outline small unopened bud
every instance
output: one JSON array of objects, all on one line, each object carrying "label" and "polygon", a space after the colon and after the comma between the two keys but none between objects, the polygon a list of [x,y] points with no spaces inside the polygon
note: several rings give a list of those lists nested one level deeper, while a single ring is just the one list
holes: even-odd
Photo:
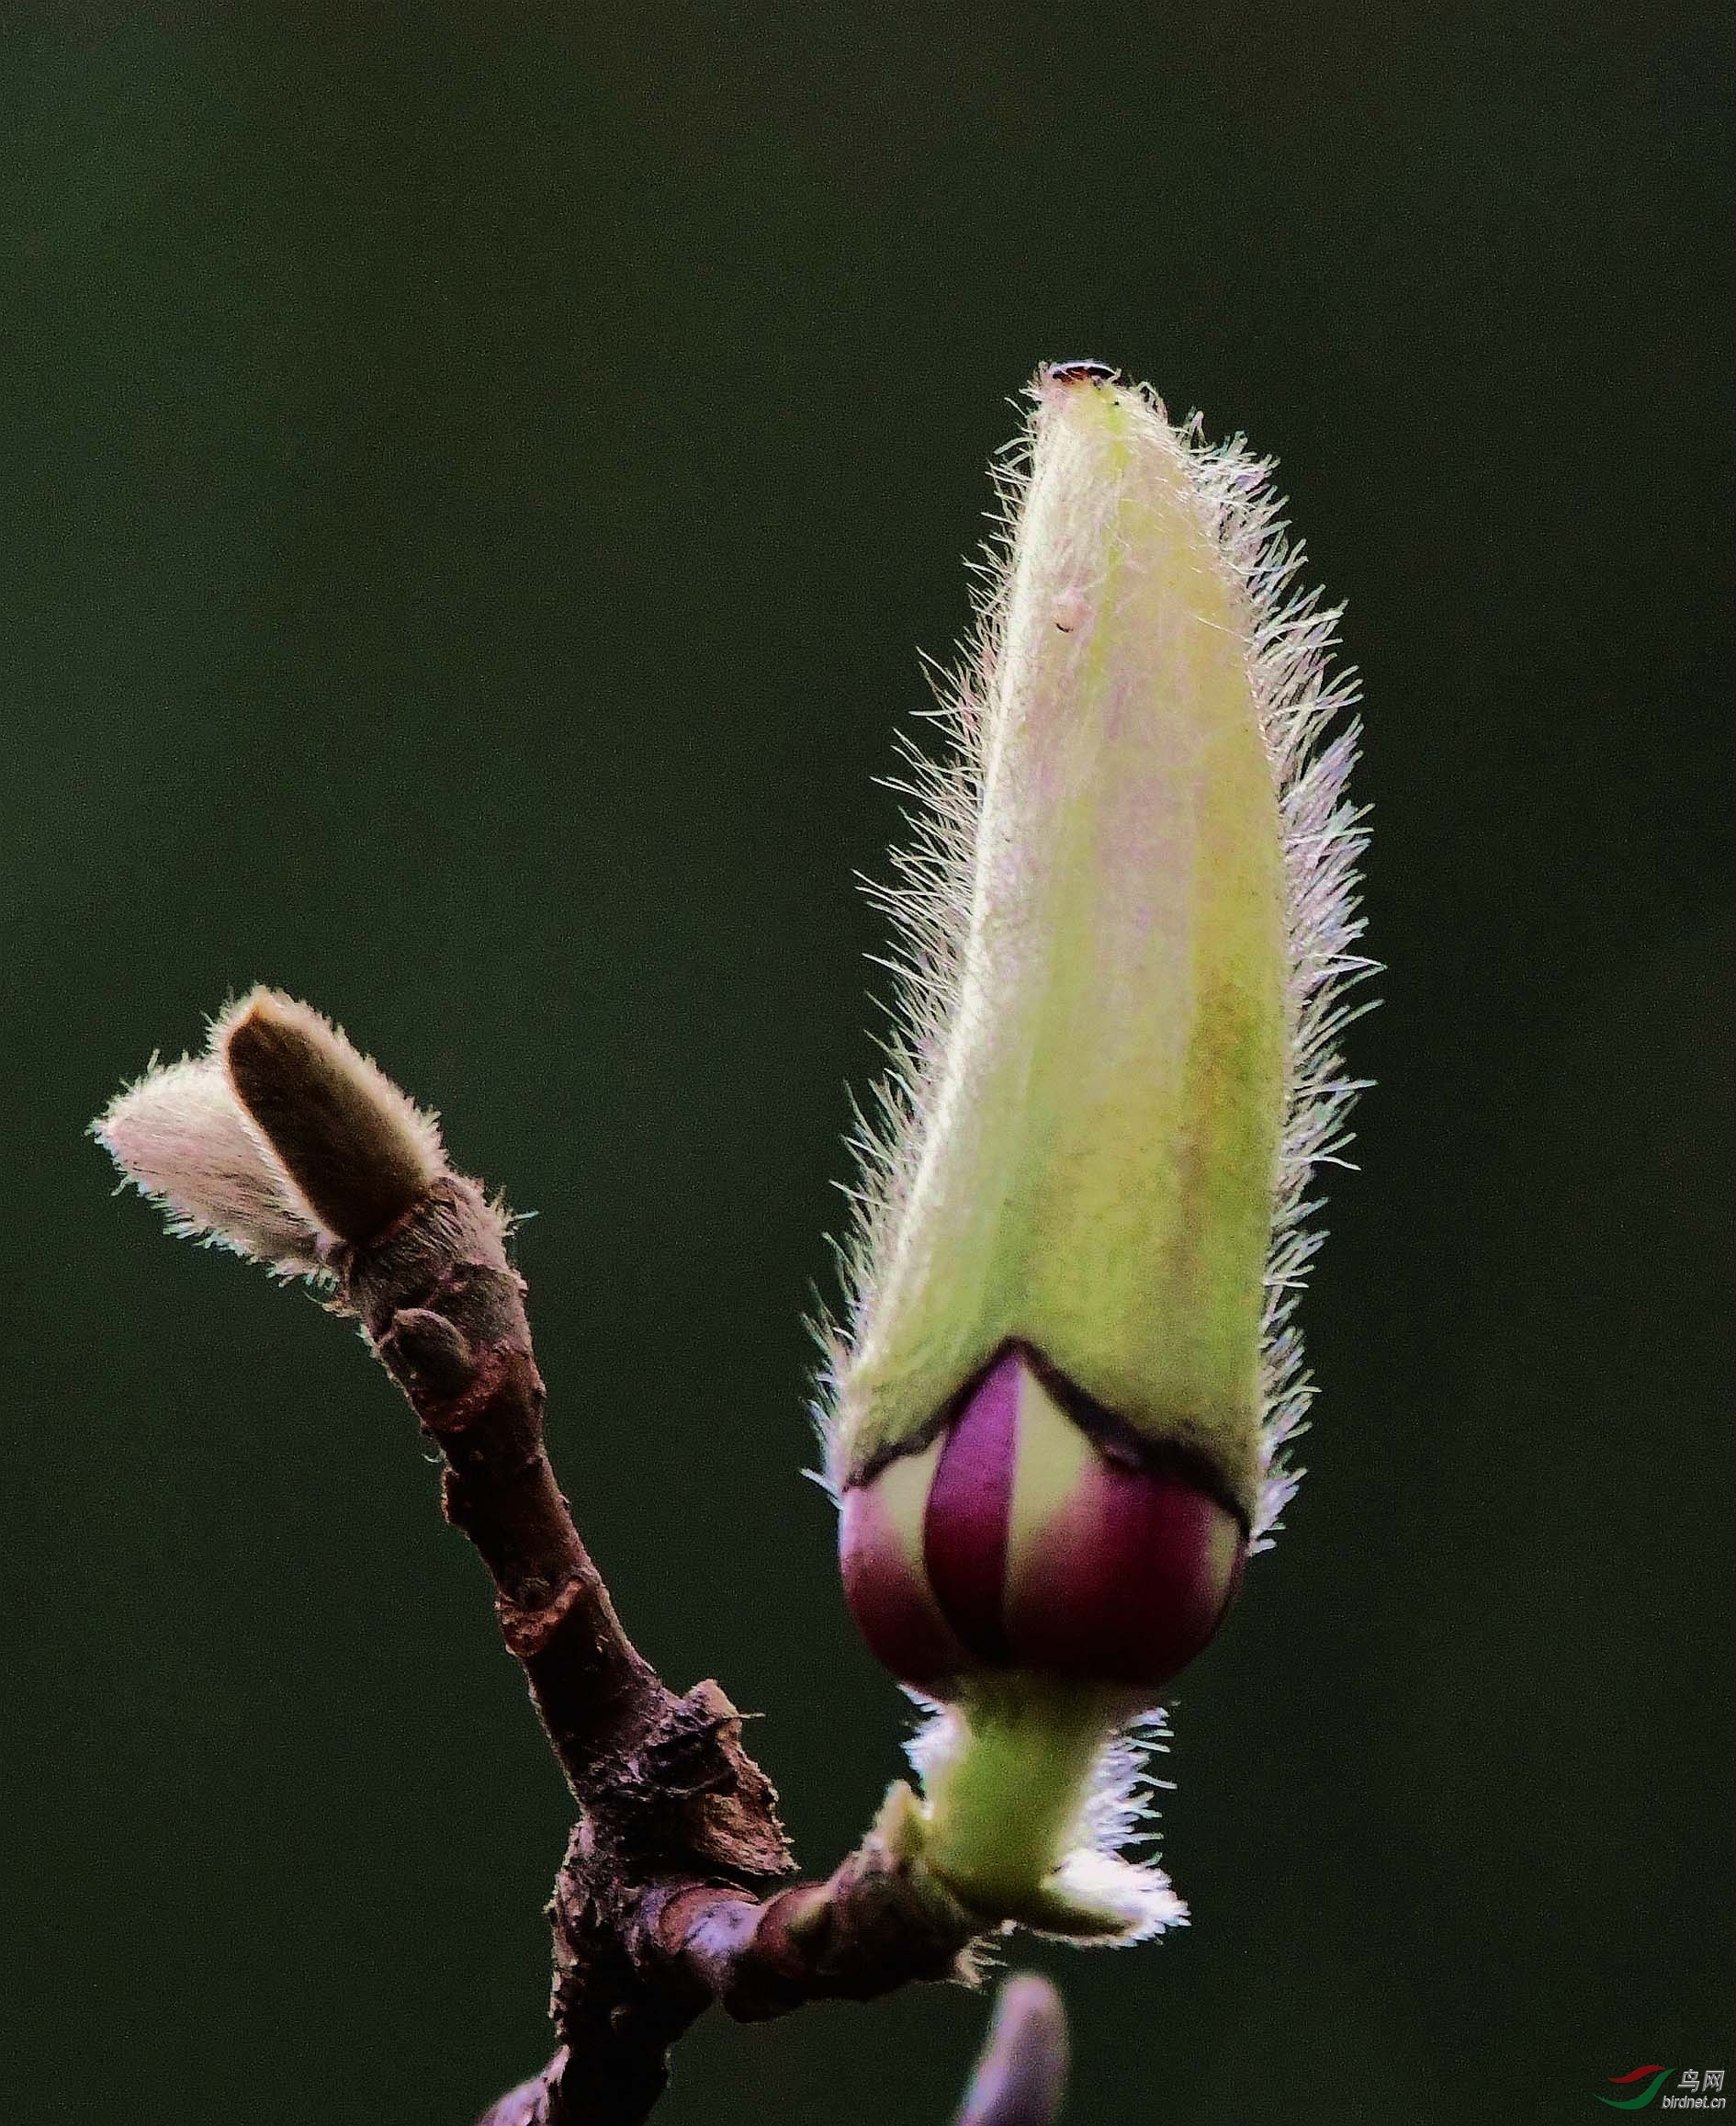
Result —
[{"label": "small unopened bud", "polygon": [[1065,2098],[1069,2052],[1066,2016],[1060,1994],[1050,1980],[1030,1972],[1010,1977],[1000,1989],[988,2035],[954,2126],[1054,2126]]},{"label": "small unopened bud", "polygon": [[446,1169],[436,1125],[321,1015],[276,991],[258,988],[216,1020],[205,1056],[152,1069],[116,1099],[92,1127],[127,1179],[170,1214],[172,1230],[218,1242],[287,1273],[320,1275],[338,1243],[371,1240],[417,1204]]},{"label": "small unopened bud", "polygon": [[223,1014],[213,1030],[213,1050],[221,1056],[236,1095],[321,1224],[348,1243],[370,1240],[413,1207],[445,1169],[437,1125],[336,1028],[317,1012],[276,991],[259,987]]}]

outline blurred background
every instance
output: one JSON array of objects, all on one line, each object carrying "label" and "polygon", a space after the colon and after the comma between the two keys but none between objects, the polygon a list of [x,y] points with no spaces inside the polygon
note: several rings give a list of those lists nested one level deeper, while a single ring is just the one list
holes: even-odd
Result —
[{"label": "blurred background", "polygon": [[[1137,1952],[1047,1956],[1077,2019],[1076,2126],[1594,2119],[1606,2078],[1646,2061],[1730,2068],[1727,1097],[1728,38],[1722,7],[1306,5],[1232,9],[103,6],[10,7],[0,52],[6,739],[0,1128],[12,1191],[0,1300],[6,1379],[0,2118],[124,2126],[457,2126],[547,2055],[545,1899],[569,1822],[562,1792],[407,1411],[350,1330],[231,1260],[168,1243],[81,1131],[111,1091],[254,977],[314,999],[444,1115],[457,1158],[539,1215],[522,1235],[558,1466],[631,1629],[673,1682],[716,1674],[746,1707],[808,1866],[830,1867],[898,1768],[902,1704],[847,1628],[806,1424],[806,1306],[827,1278],[850,1083],[871,1076],[879,927],[853,876],[885,870],[893,730],[967,620],[964,572],[1017,390],[1042,358],[1107,358],[1272,453],[1366,684],[1371,945],[1392,968],[1352,1060],[1376,1079],[1305,1321],[1324,1393],[1290,1530],[1179,1694],[1165,1853],[1195,1924]],[[746,2031],[712,2019],[682,2048],[667,2125],[939,2126],[958,2094],[983,2004],[936,1989]]]}]

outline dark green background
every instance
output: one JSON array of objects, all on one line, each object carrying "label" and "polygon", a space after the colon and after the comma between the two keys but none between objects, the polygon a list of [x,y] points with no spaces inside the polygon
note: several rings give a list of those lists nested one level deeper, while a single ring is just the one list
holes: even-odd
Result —
[{"label": "dark green background", "polygon": [[[65,6],[6,15],[1,153],[6,697],[4,1965],[0,1969],[0,2118],[97,2126],[454,2126],[547,2054],[540,1908],[568,1814],[411,1424],[351,1331],[231,1261],[169,1244],[132,1199],[111,1202],[85,1119],[153,1050],[196,1043],[211,1008],[256,976],[302,992],[443,1110],[458,1159],[541,1214],[524,1239],[556,1453],[626,1619],[671,1679],[715,1674],[766,1718],[755,1732],[809,1864],[828,1866],[896,1769],[900,1705],[854,1642],[836,1589],[821,1494],[801,1478],[809,1284],[825,1276],[848,1080],[872,1069],[865,956],[879,939],[851,880],[884,866],[894,722],[924,699],[915,650],[945,651],[1008,400],[1041,358],[1088,353],[1281,459],[1319,578],[1348,602],[1370,720],[1370,910],[1386,1007],[1358,1033],[1364,1170],[1334,1189],[1333,1240],[1306,1310],[1324,1386],[1313,1468],[1231,1631],[1181,1690],[1167,1856],[1197,1922],[1167,1943],[1122,1955],[1054,1955],[1077,2014],[1077,2126],[1604,2118],[1599,2083],[1642,2061],[1726,2066],[1730,1977],[1724,902],[1727,61],[1722,7],[1574,6],[913,9]],[[757,2030],[707,2024],[682,2052],[668,2122],[941,2126],[981,2021],[966,1996],[940,1990]]]}]

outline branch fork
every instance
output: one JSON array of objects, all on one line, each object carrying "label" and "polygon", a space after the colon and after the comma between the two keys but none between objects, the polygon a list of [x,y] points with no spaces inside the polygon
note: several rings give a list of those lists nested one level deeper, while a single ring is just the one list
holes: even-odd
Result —
[{"label": "branch fork", "polygon": [[819,1998],[867,2000],[915,1981],[970,1975],[969,1945],[986,1927],[919,1867],[900,1788],[858,1849],[825,1882],[798,1882],[772,1782],[743,1745],[741,1715],[716,1680],[675,1693],[637,1651],[622,1625],[550,1465],[524,1282],[508,1260],[505,1208],[448,1166],[435,1125],[318,1013],[274,991],[257,990],[218,1020],[208,1057],[153,1074],[121,1096],[96,1128],[126,1172],[188,1228],[334,1286],[331,1310],[354,1317],[442,1456],[445,1517],[471,1541],[490,1575],[502,1641],[518,1662],[579,1813],[548,1909],[555,1934],[552,2014],[563,2045],[543,2072],[496,2104],[486,2126],[638,2126],[668,2084],[670,2046],[711,2005],[744,2020],[767,2019]]},{"label": "branch fork", "polygon": [[581,1810],[548,1907],[556,1936],[553,2016],[565,2042],[555,2062],[489,2115],[494,2126],[625,2126],[648,2115],[667,2082],[669,2046],[712,2004],[743,2021],[776,2017],[816,1998],[869,1999],[915,1980],[952,1976],[982,1924],[944,1894],[880,1825],[826,1883],[788,1883],[795,1866],[771,1781],[743,1746],[741,1715],[716,1680],[676,1695],[630,1643],[555,1478],[543,1441],[544,1386],[535,1363],[522,1281],[506,1259],[504,1216],[474,1182],[446,1172],[380,1237],[333,1251],[338,1306],[359,1317],[373,1348],[443,1456],[445,1515],[473,1543],[493,1578],[502,1640],[523,1668],[552,1748]]}]

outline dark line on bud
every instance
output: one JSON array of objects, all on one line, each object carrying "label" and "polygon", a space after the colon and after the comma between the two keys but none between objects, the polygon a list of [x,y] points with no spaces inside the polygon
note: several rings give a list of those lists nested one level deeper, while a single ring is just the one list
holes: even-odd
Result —
[{"label": "dark line on bud", "polygon": [[1044,366],[1042,373],[1044,383],[1065,384],[1088,382],[1095,384],[1116,381],[1119,372],[1110,366],[1094,360],[1082,358],[1065,361]]},{"label": "dark line on bud", "polygon": [[1184,1479],[1234,1517],[1246,1538],[1250,1532],[1248,1510],[1228,1485],[1221,1466],[1202,1450],[1184,1441],[1154,1438],[1098,1400],[1026,1339],[1006,1338],[988,1358],[927,1422],[910,1435],[879,1447],[848,1478],[850,1486],[869,1483],[894,1461],[923,1451],[957,1421],[986,1375],[1008,1351],[1018,1352],[1066,1415],[1112,1464],[1157,1476]]}]

